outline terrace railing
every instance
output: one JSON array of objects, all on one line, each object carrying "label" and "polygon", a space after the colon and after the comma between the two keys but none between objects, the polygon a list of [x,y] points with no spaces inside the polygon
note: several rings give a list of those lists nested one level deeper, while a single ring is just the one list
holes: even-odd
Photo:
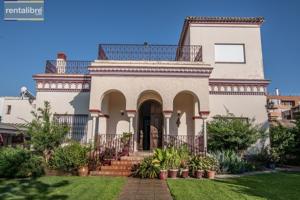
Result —
[{"label": "terrace railing", "polygon": [[46,63],[45,73],[49,73],[68,74],[88,74],[88,68],[91,64],[91,61],[86,61],[70,60],[64,61],[66,60],[47,60]]},{"label": "terrace railing", "polygon": [[202,46],[198,45],[184,45],[180,46],[176,45],[150,45],[146,43],[142,45],[138,44],[99,44],[98,59],[101,60],[126,60],[131,61],[129,60],[140,61],[179,61],[198,62],[202,62]]},{"label": "terrace railing", "polygon": [[176,148],[178,148],[185,145],[192,154],[196,155],[200,154],[204,154],[205,152],[204,153],[203,135],[196,135],[198,136],[190,135],[164,135],[164,146],[167,147],[172,146]]}]

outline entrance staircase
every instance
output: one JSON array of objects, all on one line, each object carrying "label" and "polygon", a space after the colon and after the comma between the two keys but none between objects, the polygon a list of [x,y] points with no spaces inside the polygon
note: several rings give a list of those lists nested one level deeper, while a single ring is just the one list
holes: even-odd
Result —
[{"label": "entrance staircase", "polygon": [[112,160],[110,164],[111,165],[107,165],[101,166],[101,169],[97,171],[92,171],[90,172],[90,176],[130,176],[132,172],[132,170],[131,172],[133,166],[138,164],[146,157],[153,155],[153,153],[151,152],[136,152],[134,153],[130,153],[129,156],[123,156],[118,160]]}]

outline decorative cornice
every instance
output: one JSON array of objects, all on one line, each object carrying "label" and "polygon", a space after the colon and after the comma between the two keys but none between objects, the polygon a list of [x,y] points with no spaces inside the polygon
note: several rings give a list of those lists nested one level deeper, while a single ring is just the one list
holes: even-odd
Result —
[{"label": "decorative cornice", "polygon": [[126,110],[127,113],[136,113],[138,111],[134,110]]},{"label": "decorative cornice", "polygon": [[212,95],[266,95],[266,89],[267,85],[271,82],[269,80],[253,79],[209,79],[209,93]]},{"label": "decorative cornice", "polygon": [[264,18],[262,17],[206,17],[192,16],[188,16],[184,21],[184,22],[180,36],[179,42],[178,43],[179,45],[183,45],[184,40],[186,36],[187,31],[191,23],[192,24],[226,24],[233,25],[231,24],[238,25],[260,25],[264,22]]},{"label": "decorative cornice", "polygon": [[100,113],[102,112],[98,109],[89,109],[89,112],[92,113]]},{"label": "decorative cornice", "polygon": [[197,119],[201,119],[201,116],[193,116],[192,118],[193,120]]},{"label": "decorative cornice", "polygon": [[114,76],[175,76],[194,77],[209,77],[212,71],[212,68],[184,68],[166,67],[162,68],[152,67],[105,67],[100,67],[98,68],[89,68],[91,76],[92,75],[109,76],[113,75]]},{"label": "decorative cornice", "polygon": [[163,113],[173,113],[173,111],[171,110],[164,110]]},{"label": "decorative cornice", "polygon": [[66,75],[40,74],[38,75],[34,75],[33,78],[36,82],[36,91],[39,92],[89,92],[90,90],[91,76],[89,75]]}]

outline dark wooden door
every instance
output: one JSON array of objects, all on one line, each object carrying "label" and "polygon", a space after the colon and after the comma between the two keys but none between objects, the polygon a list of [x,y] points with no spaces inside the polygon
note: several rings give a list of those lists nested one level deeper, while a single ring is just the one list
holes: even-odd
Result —
[{"label": "dark wooden door", "polygon": [[163,117],[161,104],[157,103],[159,102],[154,102],[151,104],[150,115],[150,150],[152,150],[156,148],[161,148],[162,146],[162,141],[163,123]]}]

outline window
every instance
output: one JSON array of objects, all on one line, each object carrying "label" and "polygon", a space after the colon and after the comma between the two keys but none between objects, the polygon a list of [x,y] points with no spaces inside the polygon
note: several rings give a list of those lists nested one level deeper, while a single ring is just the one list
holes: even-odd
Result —
[{"label": "window", "polygon": [[70,130],[67,136],[69,138],[84,143],[86,138],[87,131],[88,115],[82,115],[78,114],[74,115],[64,114],[56,114],[55,113],[54,118],[58,123],[62,124],[66,124],[69,126]]},{"label": "window", "polygon": [[215,47],[215,62],[218,63],[244,63],[246,62],[245,55],[245,45],[243,44],[215,44],[214,49]]},{"label": "window", "polygon": [[11,114],[11,105],[8,105],[7,108],[6,114],[9,115]]}]

